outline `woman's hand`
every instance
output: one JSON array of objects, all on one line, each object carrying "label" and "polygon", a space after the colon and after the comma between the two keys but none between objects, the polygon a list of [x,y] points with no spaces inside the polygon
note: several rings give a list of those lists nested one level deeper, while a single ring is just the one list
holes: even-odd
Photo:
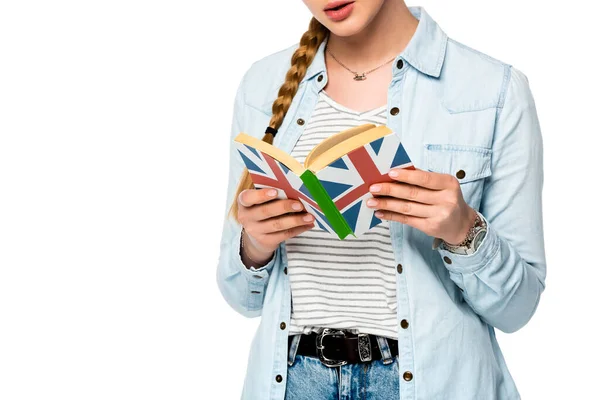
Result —
[{"label": "woman's hand", "polygon": [[376,197],[368,200],[367,205],[371,208],[376,208],[375,217],[400,222],[418,229],[430,236],[440,238],[450,244],[457,244],[466,238],[468,232],[476,217],[476,212],[464,201],[458,180],[452,175],[426,171],[418,169],[412,170],[401,168],[390,170],[389,175],[396,182],[374,184],[370,188],[370,192]]},{"label": "woman's hand", "polygon": [[249,189],[241,192],[237,199],[239,207],[238,219],[244,228],[244,251],[251,260],[260,263],[266,263],[272,256],[275,250],[282,241],[295,236],[314,227],[314,217],[306,212],[300,212],[305,209],[299,201],[287,199],[283,200],[276,199],[277,191],[273,189]]}]

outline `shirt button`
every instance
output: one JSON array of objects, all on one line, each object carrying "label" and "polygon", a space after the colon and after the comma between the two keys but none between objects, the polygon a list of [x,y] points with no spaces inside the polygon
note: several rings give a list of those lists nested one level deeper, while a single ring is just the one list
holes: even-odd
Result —
[{"label": "shirt button", "polygon": [[301,118],[300,117],[297,121],[297,124],[301,126],[304,125],[305,121]]},{"label": "shirt button", "polygon": [[400,69],[404,68],[403,67],[403,60],[401,59],[399,60],[398,60],[397,64],[397,68]]},{"label": "shirt button", "polygon": [[456,176],[458,179],[462,179],[464,178],[466,174],[464,170],[460,169],[462,170],[457,171]]},{"label": "shirt button", "polygon": [[288,270],[287,272],[287,267],[284,267],[284,274],[286,274],[287,276]]},{"label": "shirt button", "polygon": [[447,264],[451,264],[452,262],[452,261],[448,256],[444,256],[443,259]]},{"label": "shirt button", "polygon": [[403,329],[407,329],[409,325],[408,321],[405,319],[404,318],[401,322],[401,326]]},{"label": "shirt button", "polygon": [[285,330],[286,326],[285,322],[281,322],[280,324],[280,328],[281,330]]},{"label": "shirt button", "polygon": [[402,266],[403,265],[399,264],[397,266],[397,271],[399,274],[402,273]]},{"label": "shirt button", "polygon": [[403,375],[403,379],[406,381],[411,381],[413,377],[413,374],[409,371],[405,371]]},{"label": "shirt button", "polygon": [[396,115],[399,113],[399,108],[397,107],[393,107],[390,111],[391,115],[395,116]]},{"label": "shirt button", "polygon": [[275,379],[278,383],[282,382],[283,379],[281,375],[278,374]]},{"label": "shirt button", "polygon": [[320,82],[323,80],[323,75],[319,75],[317,79],[319,83]]}]

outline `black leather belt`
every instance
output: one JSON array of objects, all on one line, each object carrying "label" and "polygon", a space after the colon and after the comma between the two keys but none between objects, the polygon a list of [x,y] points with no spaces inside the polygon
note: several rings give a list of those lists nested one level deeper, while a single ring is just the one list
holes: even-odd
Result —
[{"label": "black leather belt", "polygon": [[[345,331],[335,329],[325,328],[320,334],[314,333],[301,335],[296,354],[319,358],[324,365],[334,367],[340,365],[358,363],[364,363],[383,358],[375,335],[367,334],[355,334]],[[388,345],[393,358],[398,354],[398,341],[393,339],[387,338]],[[289,350],[293,337],[291,334],[288,338],[288,350]]]}]

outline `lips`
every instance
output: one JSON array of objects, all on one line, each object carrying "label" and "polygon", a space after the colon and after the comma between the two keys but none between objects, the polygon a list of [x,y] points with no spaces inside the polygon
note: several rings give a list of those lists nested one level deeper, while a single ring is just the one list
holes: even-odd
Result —
[{"label": "lips", "polygon": [[354,5],[354,1],[342,0],[339,0],[328,3],[324,10],[325,14],[332,20],[336,22],[341,21],[349,17],[352,12]]},{"label": "lips", "polygon": [[335,1],[328,3],[324,9],[324,11],[339,9],[348,4],[353,3],[353,1],[343,0],[339,0]]}]

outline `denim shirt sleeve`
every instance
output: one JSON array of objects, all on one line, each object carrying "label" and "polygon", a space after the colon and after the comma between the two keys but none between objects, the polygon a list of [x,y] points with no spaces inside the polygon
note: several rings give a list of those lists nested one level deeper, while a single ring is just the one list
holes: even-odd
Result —
[{"label": "denim shirt sleeve", "polygon": [[483,320],[506,333],[517,331],[529,321],[536,309],[545,286],[546,270],[542,210],[543,164],[542,136],[533,97],[526,76],[519,70],[511,67],[503,104],[499,106],[492,148],[492,174],[485,180],[480,212],[488,226],[488,231],[476,252],[469,255],[461,255],[450,252],[442,246],[437,247],[451,278],[463,292],[464,299]]},{"label": "denim shirt sleeve", "polygon": [[269,263],[259,268],[252,267],[248,268],[243,264],[240,254],[240,238],[242,226],[236,222],[234,218],[228,216],[229,208],[234,200],[235,193],[243,171],[244,166],[233,144],[233,139],[239,132],[244,131],[245,113],[247,109],[244,96],[244,84],[249,71],[247,71],[239,85],[235,97],[232,123],[229,138],[229,167],[227,197],[225,213],[223,221],[220,245],[220,252],[217,269],[217,280],[218,286],[225,300],[237,312],[247,317],[257,317],[261,315],[265,291],[269,281],[270,274],[274,267],[281,263],[281,244],[277,249]]}]

